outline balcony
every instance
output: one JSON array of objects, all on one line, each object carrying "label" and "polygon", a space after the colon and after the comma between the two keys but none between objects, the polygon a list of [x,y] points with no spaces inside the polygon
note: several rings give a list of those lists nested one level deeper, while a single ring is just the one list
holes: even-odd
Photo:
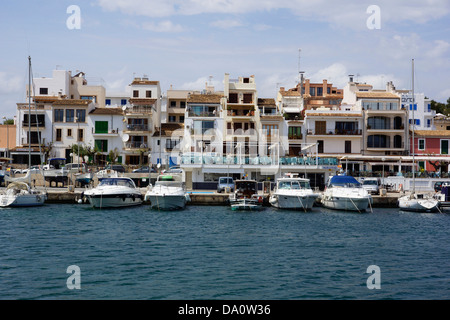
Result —
[{"label": "balcony", "polygon": [[361,129],[347,130],[340,129],[326,130],[325,131],[321,130],[315,130],[309,129],[307,132],[308,135],[322,136],[323,135],[330,136],[328,135],[341,136],[343,135],[348,136],[358,136],[362,135],[362,131]]},{"label": "balcony", "polygon": [[129,124],[126,126],[126,130],[129,131],[149,131],[149,126],[146,124]]},{"label": "balcony", "polygon": [[126,142],[125,147],[127,149],[149,149],[148,146],[147,142],[137,141]]},{"label": "balcony", "polygon": [[94,128],[92,128],[92,135],[97,136],[117,136],[119,133],[119,129],[108,129],[108,131],[102,131],[104,130],[97,131],[96,132]]},{"label": "balcony", "polygon": [[153,110],[152,106],[131,106],[133,107],[128,107],[125,112],[127,114],[138,114],[151,115]]}]

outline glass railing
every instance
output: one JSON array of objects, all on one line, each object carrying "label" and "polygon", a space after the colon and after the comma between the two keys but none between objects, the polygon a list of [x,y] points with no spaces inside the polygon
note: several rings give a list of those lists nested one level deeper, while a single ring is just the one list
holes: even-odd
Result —
[{"label": "glass railing", "polygon": [[227,155],[229,156],[213,155],[206,155],[197,154],[193,155],[181,155],[181,164],[189,165],[190,164],[197,164],[240,165],[240,164],[244,165],[310,165],[314,166],[317,165],[321,166],[326,165],[338,165],[338,158],[318,157],[282,157],[278,158],[273,156],[260,156],[252,157],[247,155],[243,156]]}]

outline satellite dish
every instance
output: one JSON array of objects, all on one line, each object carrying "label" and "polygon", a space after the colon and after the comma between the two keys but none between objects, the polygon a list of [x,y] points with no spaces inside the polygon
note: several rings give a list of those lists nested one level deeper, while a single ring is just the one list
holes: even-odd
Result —
[{"label": "satellite dish", "polygon": [[123,107],[122,105],[122,110],[125,111],[126,111],[127,107],[125,104]]},{"label": "satellite dish", "polygon": [[158,170],[161,166],[161,164],[159,162],[157,165]]},{"label": "satellite dish", "polygon": [[128,134],[124,134],[122,138],[123,142],[127,142],[129,139],[129,135]]}]

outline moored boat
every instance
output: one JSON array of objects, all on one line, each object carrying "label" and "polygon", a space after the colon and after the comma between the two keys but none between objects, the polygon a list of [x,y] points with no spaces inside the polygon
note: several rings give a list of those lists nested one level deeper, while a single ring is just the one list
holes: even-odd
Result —
[{"label": "moored boat", "polygon": [[175,174],[164,174],[158,176],[154,186],[149,188],[145,195],[145,201],[149,201],[152,209],[167,210],[171,210],[184,209],[187,203],[190,199],[188,194],[186,193],[184,184],[182,179],[182,175],[174,173]]},{"label": "moored boat", "polygon": [[316,200],[319,196],[319,194],[314,193],[309,184],[309,179],[294,177],[289,177],[279,178],[275,189],[272,193],[269,199],[269,203],[276,208],[287,209],[311,210]]},{"label": "moored boat", "polygon": [[95,188],[87,189],[89,190],[83,192],[82,197],[86,197],[89,201],[92,207],[98,208],[124,207],[142,205],[143,197],[140,191],[136,186],[132,179],[127,177],[111,177],[102,179],[99,185]]},{"label": "moored boat", "polygon": [[325,190],[321,198],[322,205],[327,208],[339,210],[365,212],[372,203],[372,197],[361,185],[353,176],[338,175],[330,178],[328,182]]},{"label": "moored boat", "polygon": [[257,182],[254,180],[235,180],[235,192],[229,196],[229,202],[232,210],[258,210],[262,209],[263,200],[262,196],[258,195]]}]

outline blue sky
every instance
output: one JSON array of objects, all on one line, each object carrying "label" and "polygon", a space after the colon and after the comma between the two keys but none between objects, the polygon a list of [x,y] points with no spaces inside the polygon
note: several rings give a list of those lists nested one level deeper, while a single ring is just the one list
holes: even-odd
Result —
[{"label": "blue sky", "polygon": [[[0,53],[0,115],[10,117],[14,116],[17,102],[24,102],[27,79],[27,57],[31,54],[34,76],[51,77],[54,68],[76,71],[84,71],[91,84],[103,83],[108,92],[123,92],[134,76],[146,75],[152,80],[159,80],[164,93],[172,85],[174,89],[203,89],[210,76],[217,90],[222,90],[224,73],[229,73],[231,78],[255,75],[259,97],[275,98],[278,86],[289,88],[295,86],[300,66],[306,77],[319,82],[326,79],[342,89],[351,73],[358,79],[381,89],[390,80],[398,89],[411,88],[411,58],[415,59],[415,90],[443,103],[450,95],[450,0],[375,1],[295,0],[139,0],[2,1],[0,5],[0,41],[2,49]],[[65,22],[71,15],[66,12],[70,5],[79,6],[81,18],[80,29],[69,30]],[[380,7],[380,29],[368,29],[366,21],[372,16],[366,10],[371,4]]]}]

